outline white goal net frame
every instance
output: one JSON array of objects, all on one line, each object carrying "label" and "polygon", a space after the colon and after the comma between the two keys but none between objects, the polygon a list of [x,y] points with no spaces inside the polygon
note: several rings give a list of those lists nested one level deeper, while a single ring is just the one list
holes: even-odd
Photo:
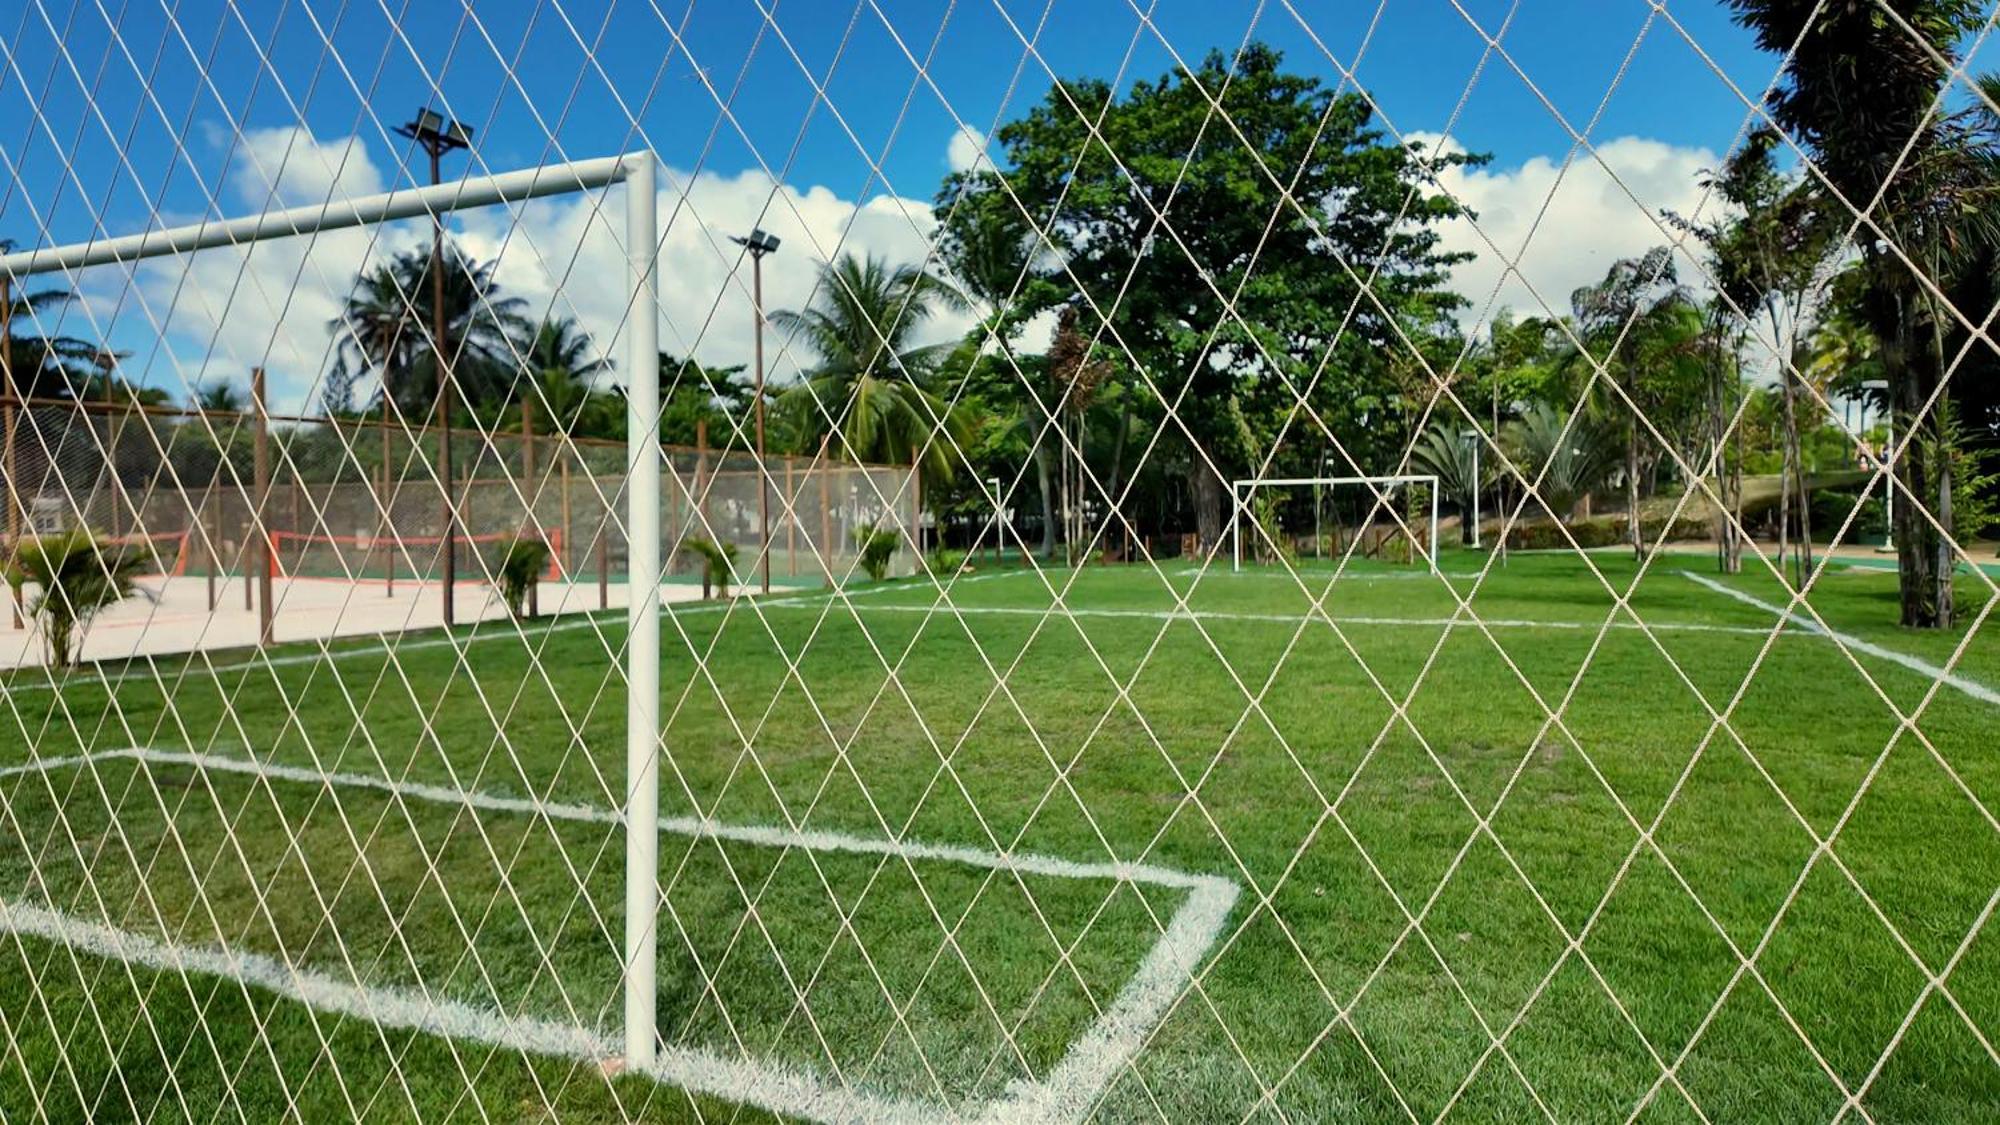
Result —
[{"label": "white goal net frame", "polygon": [[[1313,488],[1316,494],[1321,490],[1345,487],[1366,488],[1373,498],[1369,509],[1372,514],[1387,514],[1405,538],[1416,538],[1405,516],[1397,510],[1384,491],[1421,486],[1428,488],[1428,518],[1422,533],[1425,539],[1421,553],[1430,572],[1438,573],[1438,535],[1440,520],[1440,505],[1438,477],[1426,474],[1360,475],[1328,477],[1264,478],[1239,479],[1232,482],[1230,536],[1232,572],[1242,571],[1246,556],[1243,530],[1246,524],[1259,528],[1250,499],[1257,491],[1276,488]],[[1412,562],[1419,553],[1413,545]]]},{"label": "white goal net frame", "polygon": [[[624,817],[626,828],[624,1019],[625,1066],[650,1068],[656,1055],[657,866],[659,831],[661,534],[663,448],[653,439],[660,425],[658,330],[661,312],[658,274],[657,157],[641,152],[536,167],[232,219],[153,230],[144,233],[0,255],[0,274],[16,283],[41,274],[71,275],[82,269],[301,236],[498,205],[516,205],[551,196],[594,191],[622,183],[626,189],[624,235],[630,287],[624,329],[627,373],[626,520],[629,583],[627,648],[625,652],[627,765]],[[270,551],[271,529],[259,525],[255,533]]]}]

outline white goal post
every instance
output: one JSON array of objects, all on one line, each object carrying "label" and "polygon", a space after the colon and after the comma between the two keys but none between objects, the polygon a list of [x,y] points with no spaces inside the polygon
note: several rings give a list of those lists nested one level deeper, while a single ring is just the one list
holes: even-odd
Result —
[{"label": "white goal post", "polygon": [[1250,496],[1259,489],[1309,487],[1316,491],[1327,488],[1360,486],[1368,488],[1372,495],[1378,495],[1382,490],[1421,485],[1429,488],[1429,509],[1425,558],[1431,573],[1437,573],[1438,532],[1440,519],[1440,499],[1437,476],[1432,475],[1388,475],[1384,476],[1362,476],[1240,479],[1232,482],[1230,534],[1233,572],[1242,570],[1245,555],[1242,531],[1245,520],[1252,518]]},{"label": "white goal post", "polygon": [[26,277],[295,236],[599,189],[621,182],[626,185],[625,233],[630,299],[626,326],[627,440],[628,637],[626,655],[627,700],[624,1039],[626,1068],[649,1069],[655,1060],[659,805],[660,695],[660,539],[663,453],[657,441],[659,414],[657,339],[660,315],[655,154],[642,152],[543,166],[278,211],[0,255],[0,275],[16,282]]}]

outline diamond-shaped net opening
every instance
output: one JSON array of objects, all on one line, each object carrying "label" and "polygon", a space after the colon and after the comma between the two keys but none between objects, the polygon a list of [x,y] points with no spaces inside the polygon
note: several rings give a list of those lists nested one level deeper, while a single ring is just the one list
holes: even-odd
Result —
[{"label": "diamond-shaped net opening", "polygon": [[2000,1104],[1998,650],[1987,638],[2000,525],[2000,82],[1988,78],[1995,5],[1959,0],[1549,6],[1498,0],[1359,4],[578,5],[105,9],[34,1],[0,18],[0,425],[9,603],[0,650],[0,1117],[935,1121],[1988,1120]]}]

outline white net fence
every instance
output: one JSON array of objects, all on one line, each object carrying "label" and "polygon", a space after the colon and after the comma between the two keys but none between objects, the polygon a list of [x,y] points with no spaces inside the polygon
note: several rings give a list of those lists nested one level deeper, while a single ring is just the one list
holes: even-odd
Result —
[{"label": "white net fence", "polygon": [[28,1],[0,15],[0,403],[10,610],[0,642],[0,1120],[1979,1121],[1999,1118],[2000,650],[1990,639],[2000,507],[2000,83],[1988,44],[2000,7],[1971,0],[1732,0],[1728,3],[1004,4],[119,7]]}]

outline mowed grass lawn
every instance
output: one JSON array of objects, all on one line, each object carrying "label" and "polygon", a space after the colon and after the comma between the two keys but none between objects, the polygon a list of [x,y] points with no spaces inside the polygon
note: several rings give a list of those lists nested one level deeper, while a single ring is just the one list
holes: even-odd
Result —
[{"label": "mowed grass lawn", "polygon": [[[1978,930],[2000,891],[2000,707],[1889,659],[1843,648],[1685,577],[1714,569],[1703,556],[1664,556],[1645,568],[1610,554],[1515,556],[1480,579],[1484,555],[1448,554],[1442,580],[1393,567],[1197,573],[1182,564],[980,574],[947,590],[913,580],[826,596],[676,609],[665,618],[663,814],[1106,862],[1141,862],[1234,880],[1243,892],[1199,974],[1094,1107],[1101,1120],[1691,1120],[1787,1122],[1838,1118],[1850,1093],[1874,1121],[1979,1121],[2000,1118],[2000,934]],[[0,897],[189,946],[265,953],[341,979],[617,1033],[623,837],[615,826],[393,798],[376,791],[110,758],[0,776]],[[1122,989],[1184,898],[1172,888],[667,835],[661,840],[660,1011],[664,1039],[962,1112],[1054,1067]],[[622,620],[568,618],[557,629],[482,626],[465,645],[409,633],[398,651],[342,642],[329,660],[300,649],[131,666],[122,678],[18,673],[9,681],[0,768],[140,746],[612,809],[623,781]],[[142,1117],[766,1120],[770,1114],[576,1064],[332,1016],[219,977],[147,969],[39,938],[0,936],[0,1117],[62,1120]],[[1921,635],[1896,629],[1893,575],[1831,570],[1810,604],[1837,631],[2000,688],[2000,633]],[[1765,571],[1723,581],[1769,603],[1786,599]],[[1967,620],[1985,612],[1985,584],[1963,581]]]}]

